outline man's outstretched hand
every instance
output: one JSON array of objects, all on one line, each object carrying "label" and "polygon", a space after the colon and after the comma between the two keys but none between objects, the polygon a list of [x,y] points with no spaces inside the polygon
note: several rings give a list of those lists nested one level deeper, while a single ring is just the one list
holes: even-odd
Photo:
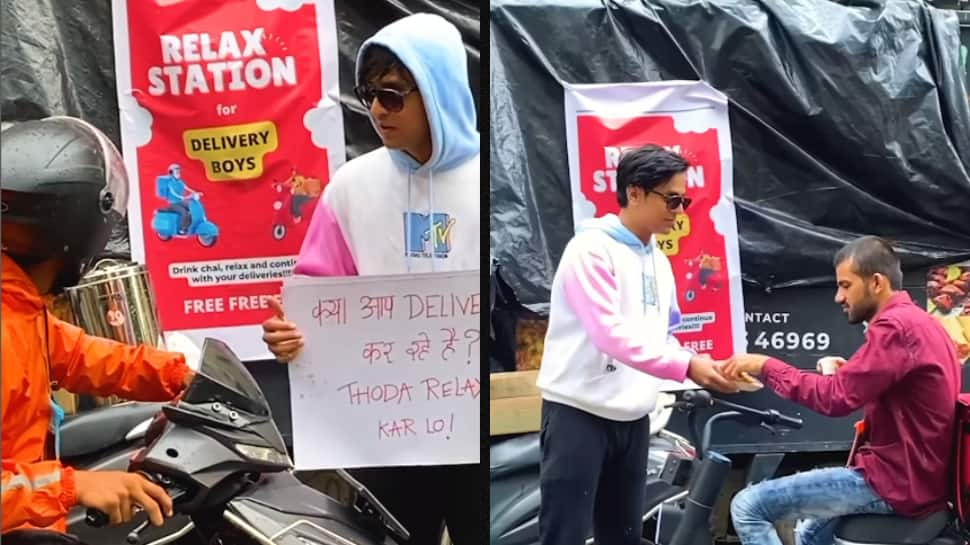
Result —
[{"label": "man's outstretched hand", "polygon": [[689,366],[687,377],[700,386],[707,389],[712,389],[724,393],[737,393],[739,390],[738,386],[732,381],[725,377],[718,368],[720,364],[706,356],[702,355],[692,356]]},{"label": "man's outstretched hand", "polygon": [[745,380],[744,373],[753,376],[762,375],[765,362],[770,358],[768,356],[757,354],[736,354],[729,359],[719,370],[723,377],[732,381],[741,381]]}]

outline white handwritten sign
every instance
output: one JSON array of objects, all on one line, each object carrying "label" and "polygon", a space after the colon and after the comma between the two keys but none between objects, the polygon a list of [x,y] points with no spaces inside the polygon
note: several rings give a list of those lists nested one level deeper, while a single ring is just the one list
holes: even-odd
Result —
[{"label": "white handwritten sign", "polygon": [[478,463],[480,455],[480,271],[346,278],[287,278],[282,291],[285,314],[304,334],[305,346],[299,357],[289,366],[295,463],[298,469],[325,469],[354,467]]}]

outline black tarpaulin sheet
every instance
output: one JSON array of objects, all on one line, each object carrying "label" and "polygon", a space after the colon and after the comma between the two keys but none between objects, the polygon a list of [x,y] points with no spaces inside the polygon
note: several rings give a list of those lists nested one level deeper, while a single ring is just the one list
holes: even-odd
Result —
[{"label": "black tarpaulin sheet", "polygon": [[960,59],[960,31],[955,14],[905,0],[855,2],[855,7],[822,0],[725,0],[575,1],[571,2],[494,0],[490,8],[490,132],[491,246],[501,276],[521,303],[540,311],[547,302],[550,282],[563,247],[573,233],[561,82],[594,83],[703,79],[729,97],[742,268],[745,285],[780,288],[829,282],[832,274],[831,258],[841,244],[864,233],[884,235],[898,244],[908,269],[970,258],[970,107]]},{"label": "black tarpaulin sheet", "polygon": [[[99,0],[38,2],[34,0],[4,0],[0,9],[0,116],[4,123],[40,118],[52,115],[71,115],[87,120],[105,132],[120,149],[120,127],[115,80],[111,4],[109,0]],[[335,0],[339,54],[339,73],[348,159],[378,147],[380,142],[369,121],[366,113],[353,94],[353,69],[357,50],[363,41],[385,25],[410,13],[427,12],[439,14],[460,28],[469,57],[469,73],[477,108],[483,99],[480,83],[480,9],[477,3],[454,0],[370,0],[363,2],[348,0]],[[131,255],[126,225],[119,226],[108,245],[108,252],[126,257]]]}]

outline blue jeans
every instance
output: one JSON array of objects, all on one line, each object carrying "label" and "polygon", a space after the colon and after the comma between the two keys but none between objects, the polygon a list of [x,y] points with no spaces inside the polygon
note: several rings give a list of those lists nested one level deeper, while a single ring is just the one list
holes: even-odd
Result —
[{"label": "blue jeans", "polygon": [[739,492],[732,500],[731,511],[734,527],[742,545],[783,545],[773,525],[776,521],[801,519],[796,528],[796,542],[800,545],[833,545],[834,533],[838,517],[854,514],[889,514],[893,511],[888,504],[876,495],[856,469],[842,467],[819,469],[754,484]]}]

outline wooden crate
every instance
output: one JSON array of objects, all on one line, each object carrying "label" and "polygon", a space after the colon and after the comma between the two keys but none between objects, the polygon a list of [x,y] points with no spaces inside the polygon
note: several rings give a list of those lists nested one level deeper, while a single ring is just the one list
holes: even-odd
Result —
[{"label": "wooden crate", "polygon": [[498,373],[490,374],[490,436],[535,432],[540,430],[541,400],[540,390],[535,386],[538,370]]}]

